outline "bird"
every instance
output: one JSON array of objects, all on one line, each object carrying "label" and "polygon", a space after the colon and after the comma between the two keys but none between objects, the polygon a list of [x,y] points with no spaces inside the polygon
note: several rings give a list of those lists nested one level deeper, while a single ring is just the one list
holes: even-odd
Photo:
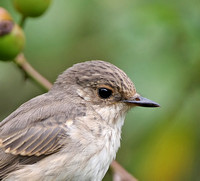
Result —
[{"label": "bird", "polygon": [[31,99],[23,104],[0,123],[0,180],[5,181],[101,181],[105,175],[111,163],[115,158],[119,147],[120,147],[121,131],[127,112],[133,107],[139,106],[146,107],[159,107],[159,104],[144,97],[137,93],[133,83],[126,73],[114,65],[108,62],[100,60],[93,60],[76,64],[64,71],[56,80],[52,87],[48,92]]}]

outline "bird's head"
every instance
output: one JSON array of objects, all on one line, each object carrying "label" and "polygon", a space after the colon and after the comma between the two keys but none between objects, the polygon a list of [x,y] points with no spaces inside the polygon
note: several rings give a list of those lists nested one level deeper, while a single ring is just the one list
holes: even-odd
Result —
[{"label": "bird's head", "polygon": [[133,83],[127,75],[122,70],[110,63],[98,60],[93,61],[89,61],[81,63],[76,64],[70,68],[65,71],[64,73],[59,76],[53,87],[57,87],[61,90],[67,90],[73,92],[87,102],[92,104],[92,105],[104,107],[105,106],[110,106],[118,104],[123,105],[128,108],[135,106],[152,107],[159,107],[159,104],[148,99],[141,97],[136,91],[136,89]]}]

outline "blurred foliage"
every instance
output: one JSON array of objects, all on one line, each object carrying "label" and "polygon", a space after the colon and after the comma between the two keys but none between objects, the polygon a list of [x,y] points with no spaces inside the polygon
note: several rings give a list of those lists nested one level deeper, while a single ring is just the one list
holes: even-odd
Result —
[{"label": "blurred foliage", "polygon": [[[134,82],[139,93],[161,104],[161,108],[157,109],[134,108],[128,115],[123,128],[121,147],[117,155],[117,160],[130,172],[141,181],[177,181],[200,180],[200,160],[198,154],[200,150],[199,142],[200,136],[199,128],[200,124],[200,43],[200,1],[196,0],[169,1],[153,0],[126,0],[122,1],[106,0],[99,1],[95,0],[61,0],[54,1],[44,16],[36,19],[28,19],[25,28],[27,43],[25,49],[25,54],[31,64],[40,72],[53,82],[61,72],[75,63],[93,59],[100,59],[109,61],[124,70]],[[13,63],[0,62],[0,120],[6,117],[22,103],[43,92],[29,80],[24,80],[21,73]],[[17,22],[20,18],[12,6],[11,0],[0,0],[0,5],[8,9]],[[104,180],[111,180],[111,174],[108,173]]]}]

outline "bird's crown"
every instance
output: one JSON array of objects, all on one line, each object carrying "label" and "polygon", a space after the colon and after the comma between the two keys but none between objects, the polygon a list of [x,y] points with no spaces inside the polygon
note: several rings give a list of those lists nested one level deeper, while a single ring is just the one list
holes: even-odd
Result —
[{"label": "bird's crown", "polygon": [[106,98],[111,92],[115,93],[115,99],[118,100],[130,97],[133,97],[136,92],[136,91],[135,87],[133,83],[126,74],[122,70],[110,63],[104,61],[98,60],[92,60],[94,61],[89,61],[73,65],[72,67],[68,69],[60,75],[55,83],[56,88],[57,87],[62,87],[62,89],[65,87],[77,84],[83,88],[92,88],[97,90],[98,89],[100,95],[100,97],[102,93],[102,97]]}]

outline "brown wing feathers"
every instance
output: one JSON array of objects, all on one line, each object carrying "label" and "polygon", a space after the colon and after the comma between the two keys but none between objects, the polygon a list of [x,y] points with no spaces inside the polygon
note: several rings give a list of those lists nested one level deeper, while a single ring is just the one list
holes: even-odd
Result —
[{"label": "brown wing feathers", "polygon": [[[60,148],[58,138],[60,134],[64,134],[64,130],[63,128],[59,126],[49,127],[42,127],[36,126],[38,127],[32,127],[23,131],[18,132],[13,134],[9,136],[4,139],[0,139],[0,146],[4,149],[6,153],[10,153],[16,155],[30,156],[34,155],[38,156],[42,154],[49,154],[55,151],[55,147],[59,149]],[[54,147],[54,149],[53,150],[50,148]]]},{"label": "brown wing feathers", "polygon": [[[4,120],[0,124],[0,180],[6,177],[9,173],[18,169],[22,167],[27,164],[33,164],[50,155],[60,150],[63,146],[69,142],[69,138],[67,135],[68,129],[68,125],[65,124],[69,118],[67,115],[70,115],[70,120],[75,118],[77,116],[73,111],[75,106],[72,104],[61,105],[59,101],[51,101],[55,99],[50,96],[45,94],[33,99],[29,101],[20,107],[14,112]],[[67,111],[71,114],[66,114]],[[40,104],[40,107],[37,106]]]}]

